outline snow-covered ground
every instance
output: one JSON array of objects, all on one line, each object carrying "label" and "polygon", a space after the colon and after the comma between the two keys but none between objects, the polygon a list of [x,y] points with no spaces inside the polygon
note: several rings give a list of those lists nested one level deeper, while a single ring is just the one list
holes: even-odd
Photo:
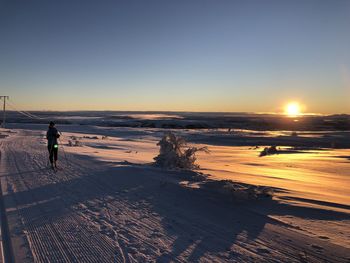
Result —
[{"label": "snow-covered ground", "polygon": [[[252,147],[251,135],[238,137],[218,131],[177,131],[183,136],[209,148],[210,154],[200,153],[197,160],[202,168],[195,172],[161,170],[150,165],[159,150],[157,143],[162,134],[162,129],[109,128],[92,126],[70,125],[58,127],[63,133],[59,150],[61,169],[55,172],[47,168],[47,152],[44,135],[47,126],[41,125],[12,125],[11,131],[2,129],[0,139],[1,161],[0,171],[3,196],[11,238],[13,254],[17,262],[197,262],[350,262],[350,149],[303,149],[296,153],[292,153],[258,157],[262,148]],[[273,197],[251,195],[261,188],[273,192]],[[67,142],[78,140],[82,145],[70,148]],[[232,145],[232,141],[240,141],[239,146]],[[274,136],[266,136],[274,141]],[[280,134],[275,137],[281,141]],[[293,140],[305,140],[301,137]]]}]

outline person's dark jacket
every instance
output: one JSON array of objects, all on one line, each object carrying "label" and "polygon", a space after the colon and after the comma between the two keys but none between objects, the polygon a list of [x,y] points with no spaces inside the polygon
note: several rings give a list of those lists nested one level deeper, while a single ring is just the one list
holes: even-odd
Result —
[{"label": "person's dark jacket", "polygon": [[57,144],[58,144],[57,139],[60,137],[58,132],[56,128],[54,127],[49,127],[48,131],[47,132],[46,137],[48,141],[48,145],[51,146]]}]

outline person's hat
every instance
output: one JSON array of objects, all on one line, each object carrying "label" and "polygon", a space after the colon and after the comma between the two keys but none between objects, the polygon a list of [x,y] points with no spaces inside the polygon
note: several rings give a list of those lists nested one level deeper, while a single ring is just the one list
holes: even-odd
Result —
[{"label": "person's hat", "polygon": [[49,125],[52,126],[54,126],[56,124],[52,121],[50,121]]}]

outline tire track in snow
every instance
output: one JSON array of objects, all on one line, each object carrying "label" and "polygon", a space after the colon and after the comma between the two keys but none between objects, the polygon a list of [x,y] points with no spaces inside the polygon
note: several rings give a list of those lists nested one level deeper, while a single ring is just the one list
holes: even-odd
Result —
[{"label": "tire track in snow", "polygon": [[[1,262],[6,263],[10,263],[14,262],[13,250],[12,247],[10,234],[6,212],[5,204],[4,204],[2,188],[1,179],[0,180],[0,214],[1,230],[0,234],[1,240],[1,249],[0,247],[1,253]],[[1,147],[2,143],[0,143],[0,165],[2,161]]]},{"label": "tire track in snow", "polygon": [[[66,262],[77,262],[71,251],[69,255],[70,248],[66,246],[64,247],[65,240],[62,239],[60,232],[62,229],[59,223],[55,225],[53,222],[45,223],[46,228],[38,227],[33,226],[29,220],[28,222],[24,222],[24,225],[27,226],[27,236],[29,236],[29,240],[32,247],[33,252],[37,255],[38,262],[45,262],[45,259],[50,261],[59,262],[60,259]],[[29,179],[33,180],[31,186],[27,179],[20,173],[23,171],[18,164],[17,157],[16,153],[11,150],[12,149],[7,149],[11,158],[13,159],[17,172],[20,177],[19,181],[17,177],[16,183],[17,189],[21,191],[29,191],[33,189],[32,185],[36,183],[33,177]],[[45,234],[49,233],[49,236],[53,238],[50,240],[46,240],[49,245],[54,247],[53,251],[59,251],[60,257],[55,254],[49,254],[47,248],[45,248],[41,241],[41,238],[44,239]],[[96,260],[85,258],[84,262],[101,262],[101,259],[105,258],[106,251],[102,251],[94,255],[90,255]],[[24,214],[21,216],[25,219],[31,219],[35,218],[33,214]],[[73,224],[79,225],[79,220],[75,218],[74,223],[64,223],[63,226],[66,227]],[[51,173],[47,172],[48,173],[39,172],[39,175],[43,175],[50,178]],[[85,235],[84,241],[86,241],[81,244],[90,244],[85,242],[91,238],[89,235]],[[84,250],[93,251],[92,246],[86,246]],[[43,229],[43,233],[38,239],[38,232]],[[34,202],[33,206],[40,207],[40,204]],[[39,211],[44,214],[50,213],[50,211]],[[28,209],[20,209],[24,212],[28,212]],[[32,196],[32,199],[35,200],[35,196]],[[22,181],[22,185],[18,184]],[[98,240],[100,244],[102,240]],[[26,160],[21,159],[22,162]],[[44,255],[42,251],[47,254]],[[40,249],[35,249],[38,247]],[[49,226],[47,229],[47,225]]]}]

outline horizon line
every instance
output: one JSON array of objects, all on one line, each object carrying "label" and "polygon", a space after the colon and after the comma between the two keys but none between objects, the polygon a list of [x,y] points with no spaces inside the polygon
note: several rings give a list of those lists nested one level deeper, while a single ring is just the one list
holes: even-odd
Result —
[{"label": "horizon line", "polygon": [[[282,112],[262,112],[228,111],[197,111],[175,110],[112,110],[108,109],[102,110],[89,110],[85,109],[81,110],[27,110],[19,109],[19,111],[32,112],[128,112],[133,113],[131,112],[144,113],[163,113],[165,112],[170,113],[168,112],[177,113],[206,113],[237,114],[244,114],[249,115],[247,114],[264,115],[280,115],[290,117],[286,113]],[[350,111],[349,113],[315,113],[310,112],[306,113],[302,113],[294,117],[311,116],[324,116],[345,115],[350,115]],[[11,109],[5,111],[9,112],[17,112],[17,110],[13,110]]]}]

